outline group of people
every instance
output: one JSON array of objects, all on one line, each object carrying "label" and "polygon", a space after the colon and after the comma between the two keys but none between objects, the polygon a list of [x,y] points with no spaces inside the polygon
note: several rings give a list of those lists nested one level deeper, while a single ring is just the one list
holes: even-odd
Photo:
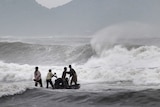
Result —
[{"label": "group of people", "polygon": [[[50,87],[49,86],[49,83],[52,87],[53,88],[59,88],[60,86],[64,88],[68,88],[67,87],[72,85],[73,81],[76,86],[77,84],[77,76],[76,71],[71,67],[73,66],[69,65],[69,69],[71,70],[67,71],[67,67],[64,67],[64,72],[63,70],[62,76],[63,77],[59,78],[58,79],[56,73],[53,74],[50,68],[46,77],[46,88]],[[39,83],[40,87],[43,87],[42,81],[41,74],[38,67],[35,67],[34,77],[35,85],[36,86],[38,86]],[[52,78],[53,77],[57,78],[56,80],[55,81],[55,85],[53,85]],[[67,74],[69,74],[69,79],[67,78],[66,77]],[[70,83],[69,85],[69,81],[70,79]]]}]

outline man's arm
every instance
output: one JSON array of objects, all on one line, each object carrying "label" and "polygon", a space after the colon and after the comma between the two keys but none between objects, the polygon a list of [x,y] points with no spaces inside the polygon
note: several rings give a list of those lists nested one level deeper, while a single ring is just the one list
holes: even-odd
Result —
[{"label": "man's arm", "polygon": [[55,72],[52,77],[56,77],[57,79],[57,76]]},{"label": "man's arm", "polygon": [[71,73],[66,71],[67,74],[69,74]]}]

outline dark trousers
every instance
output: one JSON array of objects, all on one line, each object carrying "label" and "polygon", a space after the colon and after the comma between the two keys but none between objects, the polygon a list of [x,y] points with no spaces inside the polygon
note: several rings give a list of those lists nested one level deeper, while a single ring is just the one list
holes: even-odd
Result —
[{"label": "dark trousers", "polygon": [[69,84],[68,83],[68,78],[64,78],[66,79],[62,79],[63,81],[62,85],[64,88],[68,88]]},{"label": "dark trousers", "polygon": [[37,87],[39,82],[41,88],[42,87],[43,87],[42,83],[42,79],[41,79],[35,82],[35,84],[36,88]]},{"label": "dark trousers", "polygon": [[47,85],[46,88],[48,88],[49,82],[52,87],[53,89],[54,87],[54,86],[51,79],[47,80],[46,81]]},{"label": "dark trousers", "polygon": [[70,84],[71,86],[74,81],[75,85],[77,85],[77,76],[72,76],[71,79]]}]

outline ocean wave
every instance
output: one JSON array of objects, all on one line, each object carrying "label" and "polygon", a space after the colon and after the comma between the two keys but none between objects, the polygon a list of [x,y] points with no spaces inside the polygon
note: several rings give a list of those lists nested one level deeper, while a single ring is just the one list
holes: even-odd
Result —
[{"label": "ocean wave", "polygon": [[81,63],[86,61],[94,54],[90,45],[88,44],[78,46],[62,45],[46,45],[30,44],[18,42],[11,42],[13,43],[7,42],[0,42],[0,59],[5,62],[10,63],[29,64],[34,65],[38,64],[47,65],[53,65],[73,63]]},{"label": "ocean wave", "polygon": [[[0,86],[0,90],[3,90],[1,95],[5,95],[20,92],[30,88],[30,86],[34,86],[33,78],[33,74],[35,65],[39,66],[42,76],[43,83],[45,84],[45,80],[48,70],[52,68],[52,71],[57,73],[58,77],[61,77],[64,66],[68,66],[72,62],[73,67],[76,71],[78,76],[78,83],[95,83],[99,84],[99,82],[107,82],[103,85],[119,85],[123,86],[128,85],[139,86],[143,85],[150,86],[158,86],[160,83],[159,75],[160,77],[160,65],[159,67],[160,59],[160,48],[156,46],[140,46],[129,49],[127,47],[119,45],[113,46],[112,48],[101,50],[101,52],[97,53],[93,51],[95,49],[88,44],[78,46],[60,45],[47,45],[29,44],[18,42],[9,43],[7,42],[0,42],[0,59],[2,59],[6,62],[0,62],[0,82],[4,84]],[[95,90],[99,87],[83,87],[82,85],[82,89],[86,90],[95,89]],[[76,100],[80,100],[83,98],[88,96],[81,96]],[[5,82],[9,84],[5,86]],[[22,85],[26,83],[28,85]],[[101,87],[105,89],[107,87]],[[105,100],[105,98],[99,102]]]},{"label": "ocean wave", "polygon": [[33,106],[44,107],[52,106],[59,107],[59,106],[66,107],[74,106],[79,107],[85,107],[83,106],[90,107],[96,106],[103,107],[107,107],[105,106],[114,107],[140,107],[145,106],[150,107],[152,106],[157,107],[160,105],[159,100],[160,102],[159,95],[159,90],[150,89],[138,91],[130,90],[122,90],[124,91],[115,90],[117,91],[113,93],[105,92],[97,92],[99,93],[93,92],[95,93],[89,92],[81,92],[75,91],[59,92],[52,90],[34,89],[30,89],[32,90],[26,90],[26,92],[13,96],[7,96],[0,98],[1,106],[5,107],[10,106],[10,107],[21,106],[23,105],[23,107]]},{"label": "ocean wave", "polygon": [[159,80],[160,70],[160,65],[159,67],[160,59],[160,48],[159,48],[155,46],[143,46],[135,49],[129,50],[127,48],[120,46],[115,46],[114,48],[110,49],[104,51],[100,54],[89,59],[82,67],[86,68],[85,69],[85,70],[80,72],[80,75],[85,78],[87,78],[84,80],[92,80],[94,81],[95,79],[101,81],[132,81],[133,84],[144,84],[148,85],[151,84],[160,84],[160,78]]}]

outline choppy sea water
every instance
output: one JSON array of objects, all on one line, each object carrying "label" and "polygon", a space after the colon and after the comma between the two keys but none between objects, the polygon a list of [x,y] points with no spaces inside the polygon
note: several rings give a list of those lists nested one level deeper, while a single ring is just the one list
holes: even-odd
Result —
[{"label": "choppy sea water", "polygon": [[[48,39],[44,40],[44,38],[38,39],[29,39],[21,40],[15,39],[15,40],[8,38],[3,38],[0,43],[0,103],[1,107],[47,107],[51,106],[58,107],[126,107],[159,107],[159,97],[160,75],[160,49],[158,43],[154,42],[153,45],[147,43],[152,40],[143,39],[143,42],[131,40],[132,42],[121,40],[116,43],[110,44],[100,42],[90,38],[82,38],[80,39],[76,38],[67,40],[62,38],[55,41],[55,39]],[[45,89],[45,79],[49,68],[53,70],[52,71],[57,73],[58,77],[62,77],[61,76],[64,66],[68,67],[70,63],[76,71],[78,75],[78,81],[81,85],[81,88],[77,90],[57,90]],[[33,77],[34,67],[39,66],[42,76],[44,88],[35,88],[34,86]],[[52,79],[54,82],[55,78]]]}]

